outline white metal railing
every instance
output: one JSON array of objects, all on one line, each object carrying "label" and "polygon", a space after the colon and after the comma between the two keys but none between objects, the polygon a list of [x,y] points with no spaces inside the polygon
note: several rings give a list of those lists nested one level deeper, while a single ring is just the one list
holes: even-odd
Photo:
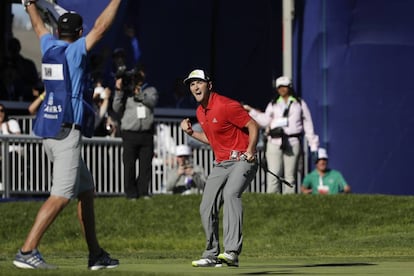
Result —
[{"label": "white metal railing", "polygon": [[[33,116],[18,116],[17,119],[24,135],[0,135],[1,151],[0,194],[4,197],[23,194],[32,195],[38,195],[48,194],[52,184],[52,164],[48,159],[44,151],[41,139],[31,134]],[[123,180],[124,176],[122,157],[122,138],[94,137],[82,139],[82,156],[95,181],[97,195],[124,195],[124,190]],[[187,142],[187,136],[181,131],[180,124],[181,119],[175,118],[156,118],[155,149],[152,165],[153,171],[150,192],[154,194],[166,193],[165,188],[168,170],[175,164],[175,146]],[[214,155],[208,146],[193,149],[193,161],[204,168],[208,176],[213,166]],[[247,192],[265,192],[266,173],[259,167],[256,177],[248,188]],[[304,163],[304,169],[298,175],[298,192],[303,172],[307,172],[307,151],[305,150]],[[259,147],[258,156],[260,164],[264,157],[264,153]],[[303,147],[307,150],[307,144]],[[138,160],[137,162],[137,174],[138,170]]]},{"label": "white metal railing", "polygon": [[[1,147],[1,161],[0,192],[3,197],[7,198],[14,195],[39,195],[48,194],[52,184],[52,164],[48,159],[41,143],[41,139],[32,135],[22,134],[24,135],[0,135]],[[96,191],[97,195],[124,195],[123,179],[124,175],[122,157],[122,140],[117,138],[93,137],[93,138],[82,138],[82,156],[87,166],[90,170],[95,181]],[[165,193],[165,185],[167,177],[168,168],[172,168],[174,157],[173,153],[167,152],[161,153],[160,149],[158,148],[152,161],[153,170],[152,181],[150,188],[151,194],[156,194]],[[199,148],[193,150],[193,157],[194,163],[204,167],[206,175],[210,174],[213,162],[213,152],[208,148]],[[262,172],[258,172],[256,178],[248,189],[251,192],[264,192],[265,174]]]}]

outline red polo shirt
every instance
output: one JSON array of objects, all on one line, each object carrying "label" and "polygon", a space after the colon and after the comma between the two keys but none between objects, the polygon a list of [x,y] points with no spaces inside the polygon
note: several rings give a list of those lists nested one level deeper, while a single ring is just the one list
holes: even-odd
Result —
[{"label": "red polo shirt", "polygon": [[245,152],[249,143],[248,129],[245,126],[251,118],[239,102],[213,92],[211,92],[207,108],[203,108],[200,104],[198,107],[196,113],[197,118],[202,128],[208,139],[215,156],[216,161],[219,162],[229,159],[232,150],[236,150],[240,152]]}]

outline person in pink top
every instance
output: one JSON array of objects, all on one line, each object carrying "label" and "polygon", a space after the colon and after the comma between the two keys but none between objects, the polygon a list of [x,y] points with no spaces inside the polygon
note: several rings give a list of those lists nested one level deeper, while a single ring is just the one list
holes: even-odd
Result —
[{"label": "person in pink top", "polygon": [[[181,123],[182,130],[188,135],[202,142],[211,146],[215,156],[214,166],[206,182],[200,206],[200,214],[206,237],[206,247],[200,259],[192,262],[193,267],[214,267],[221,266],[223,262],[230,266],[239,266],[238,257],[241,252],[243,240],[242,229],[242,216],[243,212],[241,196],[256,174],[258,166],[256,158],[256,148],[258,137],[259,126],[248,114],[239,102],[219,94],[213,91],[212,81],[204,70],[197,69],[192,71],[184,81],[199,105],[196,112],[197,119],[203,131],[193,131],[190,119],[186,118]],[[224,204],[223,219],[223,238],[224,252],[220,254],[219,235],[219,209]]]},{"label": "person in pink top", "polygon": [[267,193],[277,193],[290,194],[295,193],[297,179],[298,163],[301,152],[301,139],[304,134],[308,142],[311,152],[316,152],[319,145],[319,137],[315,135],[310,111],[306,103],[295,95],[290,77],[282,76],[276,79],[276,88],[277,96],[267,106],[264,113],[247,105],[244,105],[250,116],[258,122],[260,126],[265,127],[267,136],[266,151],[267,167],[272,173],[285,178],[292,186],[282,185],[280,180],[269,172],[267,175]]}]

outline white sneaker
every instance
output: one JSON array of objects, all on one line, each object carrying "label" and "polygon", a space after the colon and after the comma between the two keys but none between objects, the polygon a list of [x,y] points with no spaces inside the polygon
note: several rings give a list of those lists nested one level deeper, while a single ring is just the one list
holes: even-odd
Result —
[{"label": "white sneaker", "polygon": [[202,258],[198,260],[192,261],[192,266],[195,267],[221,267],[222,265],[221,261],[214,257],[210,257],[212,258]]},{"label": "white sneaker", "polygon": [[233,266],[237,267],[239,266],[238,255],[236,252],[226,252],[219,254],[218,259],[225,263],[229,266]]},{"label": "white sneaker", "polygon": [[22,254],[20,249],[18,252],[13,263],[17,268],[28,269],[56,269],[57,267],[53,265],[47,264],[40,253],[37,249],[34,249],[30,254],[26,254],[26,255]]}]

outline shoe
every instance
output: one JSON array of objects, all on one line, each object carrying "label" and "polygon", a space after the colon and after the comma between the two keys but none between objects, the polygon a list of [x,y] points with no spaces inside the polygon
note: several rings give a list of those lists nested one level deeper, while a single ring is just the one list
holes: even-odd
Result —
[{"label": "shoe", "polygon": [[40,253],[37,249],[35,249],[29,254],[22,254],[21,250],[19,250],[15,257],[15,259],[13,263],[16,267],[24,269],[55,269],[58,267],[53,265],[47,264]]},{"label": "shoe", "polygon": [[218,259],[225,263],[229,266],[233,266],[237,267],[239,266],[238,255],[236,252],[232,252],[233,251],[229,252],[225,252],[218,255]]},{"label": "shoe", "polygon": [[220,267],[222,266],[222,262],[220,260],[215,257],[209,257],[207,258],[202,258],[198,260],[192,261],[192,266],[195,267]]},{"label": "shoe", "polygon": [[118,266],[119,266],[119,260],[111,258],[109,254],[104,250],[102,248],[102,253],[98,256],[93,256],[89,255],[88,265],[88,269],[93,270],[98,270],[106,268],[114,268]]}]

